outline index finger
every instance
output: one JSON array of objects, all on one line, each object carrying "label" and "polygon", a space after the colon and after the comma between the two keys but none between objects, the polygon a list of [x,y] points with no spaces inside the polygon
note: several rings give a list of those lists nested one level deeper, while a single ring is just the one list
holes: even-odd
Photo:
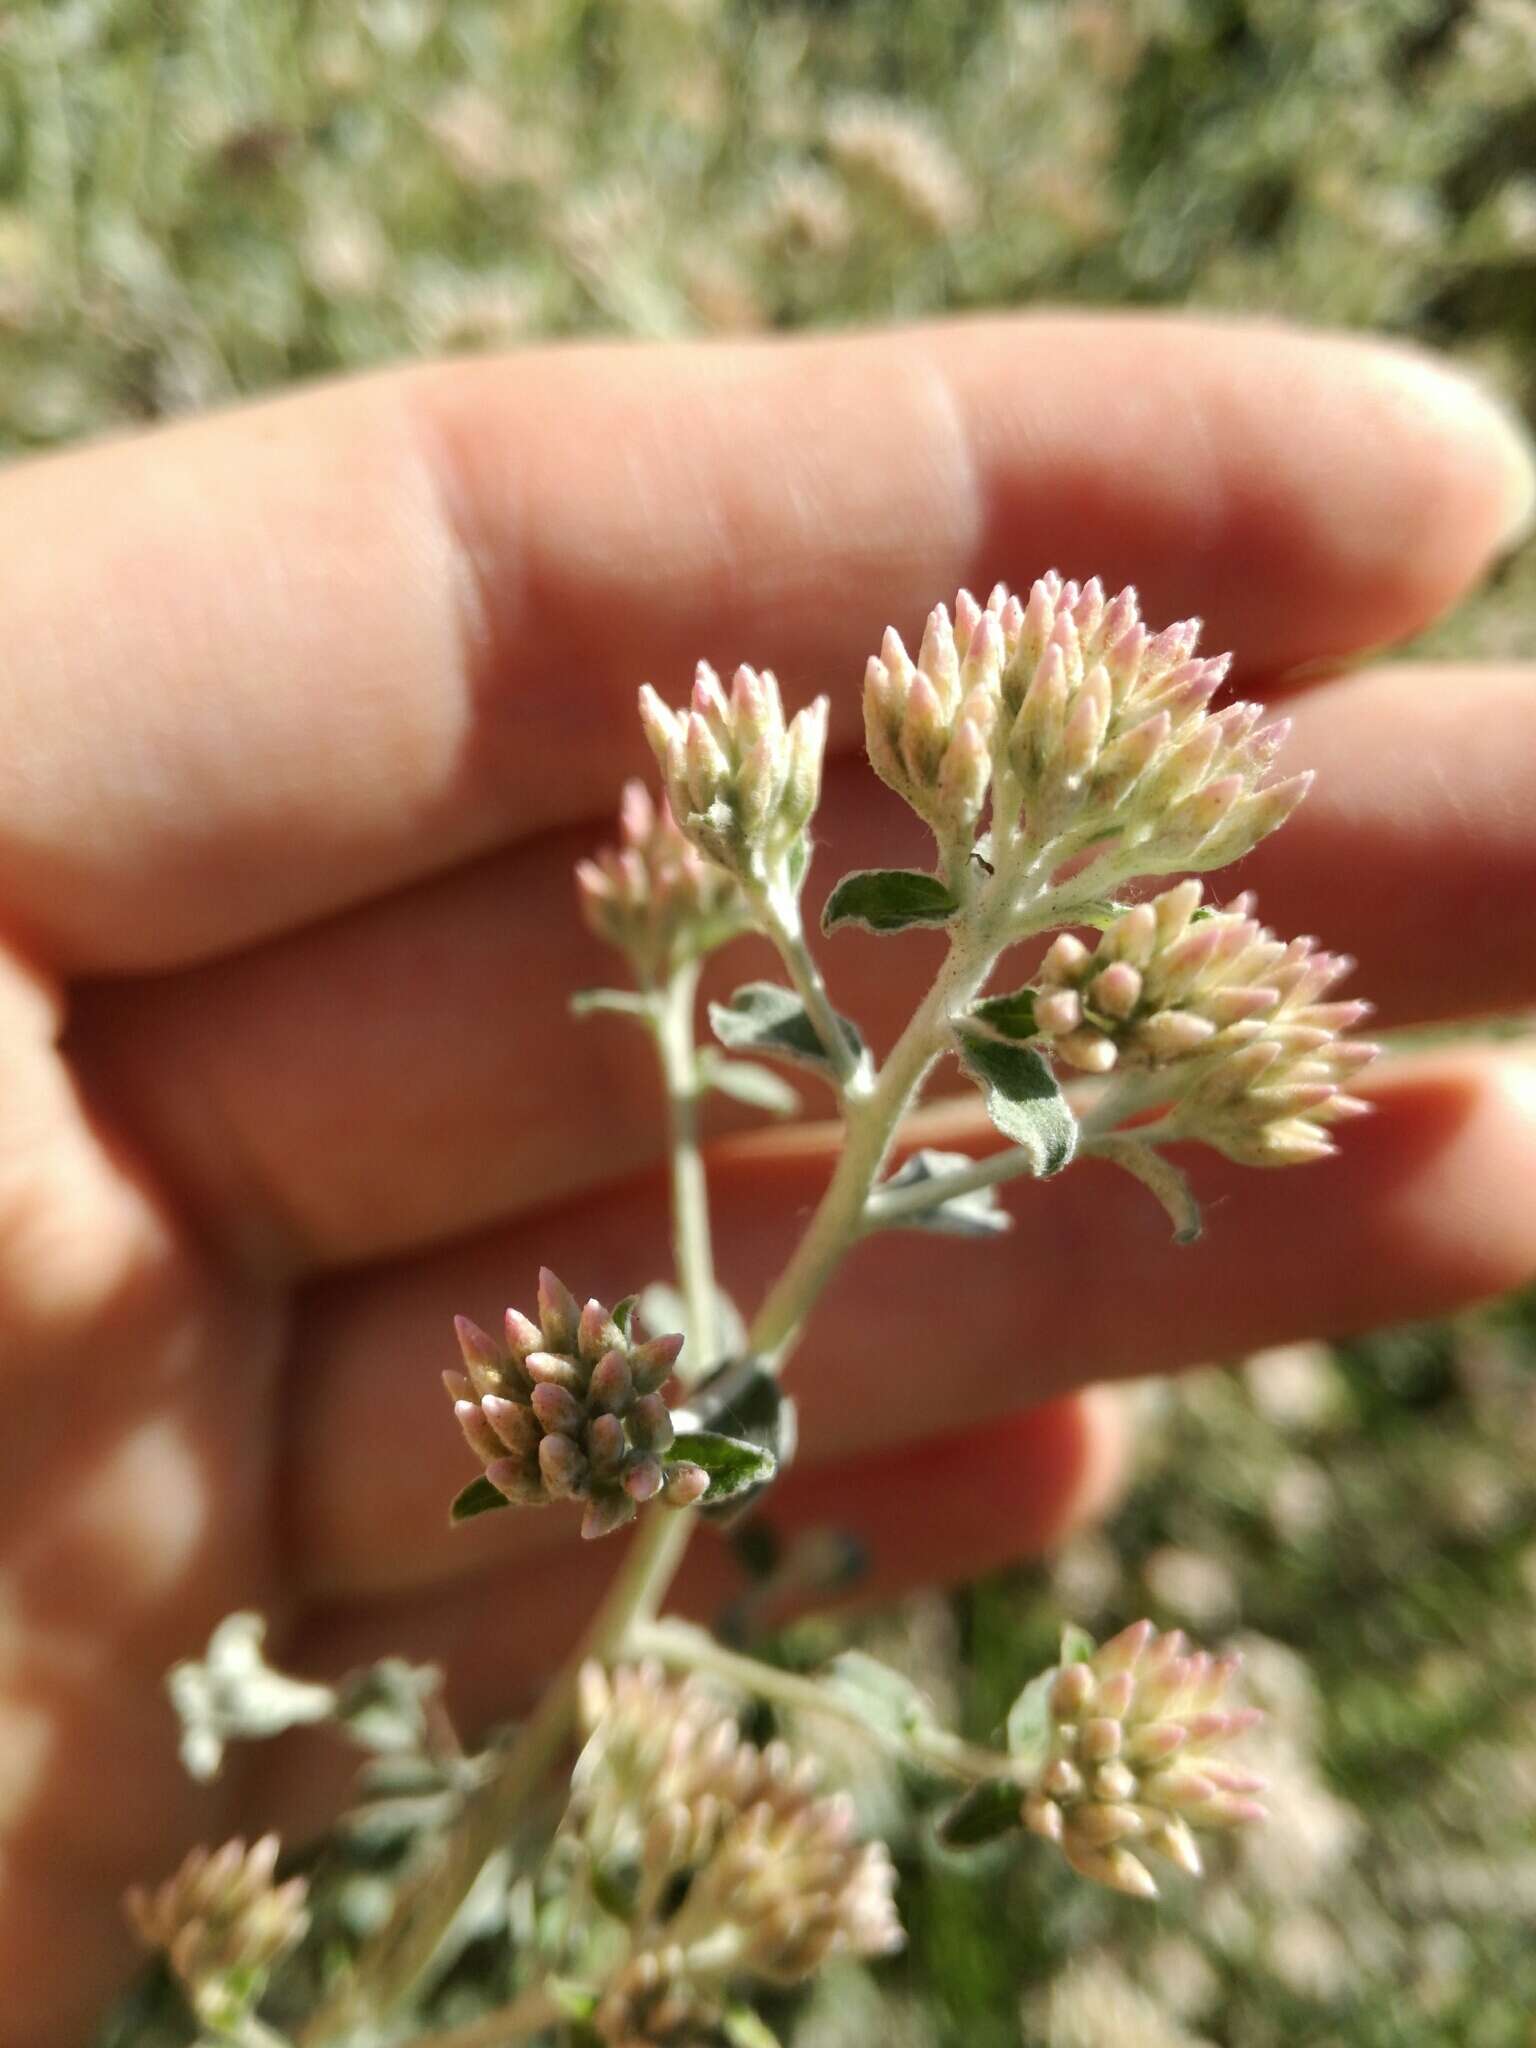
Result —
[{"label": "index finger", "polygon": [[14,471],[0,486],[0,582],[10,734],[0,759],[0,915],[34,950],[64,970],[144,970],[229,951],[528,833],[608,808],[617,778],[640,759],[629,694],[646,673],[679,685],[697,656],[775,664],[794,688],[857,674],[887,621],[912,625],[936,593],[1060,566],[1142,584],[1153,617],[1208,611],[1216,644],[1236,647],[1246,679],[1407,634],[1463,590],[1531,501],[1530,460],[1496,409],[1457,376],[1405,351],[1273,328],[1099,315],[1002,319],[838,339],[665,348],[589,347],[379,376]]}]

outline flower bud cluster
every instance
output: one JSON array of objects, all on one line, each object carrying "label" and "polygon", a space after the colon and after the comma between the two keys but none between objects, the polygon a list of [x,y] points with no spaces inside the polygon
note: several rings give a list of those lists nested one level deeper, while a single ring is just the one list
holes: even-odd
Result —
[{"label": "flower bud cluster", "polygon": [[706,952],[745,929],[748,915],[736,880],[715,863],[703,857],[678,826],[666,799],[657,807],[642,783],[633,779],[624,786],[620,811],[621,844],[576,865],[580,901],[588,924],[598,936],[627,954],[642,985],[663,981],[675,967]]},{"label": "flower bud cluster", "polygon": [[280,1847],[277,1835],[267,1835],[249,1847],[238,1838],[213,1851],[202,1845],[193,1850],[173,1876],[152,1893],[136,1886],[124,1898],[129,1921],[147,1946],[164,1951],[174,1973],[189,1993],[200,2016],[210,2021],[236,2016],[256,2001],[267,1972],[304,1938],[309,1923],[306,1880],[298,1877],[278,1886],[273,1880]]},{"label": "flower bud cluster", "polygon": [[[869,751],[877,771],[945,837],[976,823],[991,778],[1001,826],[1010,829],[1021,804],[1029,840],[1066,855],[1093,842],[1112,841],[1107,854],[1120,877],[1223,866],[1241,856],[1288,817],[1309,786],[1309,775],[1266,781],[1288,729],[1284,721],[1264,727],[1259,707],[1236,703],[1215,714],[1208,707],[1228,672],[1230,657],[1197,658],[1198,620],[1183,621],[1153,635],[1142,621],[1134,588],[1109,598],[1097,578],[1081,586],[1051,572],[1036,581],[1024,602],[998,584],[983,609],[967,591],[957,597],[953,626],[942,607],[931,614],[916,665],[892,632],[866,674],[865,709]],[[985,740],[991,764],[979,758]]]},{"label": "flower bud cluster", "polygon": [[1067,837],[1077,846],[1113,833],[1121,876],[1227,865],[1284,822],[1311,784],[1307,774],[1269,785],[1266,777],[1290,728],[1283,720],[1264,728],[1260,707],[1238,702],[1213,715],[1207,708],[1230,668],[1230,657],[1196,658],[1200,621],[1185,620],[1153,635],[1142,621],[1133,587],[1108,598],[1097,578],[1081,586],[1052,572],[1036,581],[1025,604],[994,589],[987,606],[998,618],[1005,642],[999,748],[1023,802],[1030,834],[1036,841]]},{"label": "flower bud cluster", "polygon": [[485,1467],[486,1478],[513,1504],[530,1505],[570,1499],[587,1503],[581,1534],[590,1538],[610,1533],[633,1518],[639,1505],[658,1496],[670,1507],[690,1506],[702,1498],[709,1484],[703,1468],[685,1461],[662,1462],[674,1439],[674,1425],[663,1389],[684,1343],[680,1334],[635,1341],[596,1299],[581,1306],[554,1273],[541,1270],[537,1324],[509,1307],[502,1344],[462,1316],[455,1323],[465,1370],[445,1372],[444,1379],[466,1439]]},{"label": "flower bud cluster", "polygon": [[794,878],[806,849],[805,834],[819,797],[829,706],[824,696],[786,722],[777,681],[771,672],[738,667],[728,695],[712,666],[699,663],[689,709],[671,711],[648,683],[640,692],[640,717],[660,768],[671,807],[684,833],[703,855],[743,879],[763,883]]},{"label": "flower bud cluster", "polygon": [[732,1716],[697,1681],[671,1682],[651,1665],[606,1674],[592,1666],[583,1674],[583,1707],[592,1735],[574,1774],[571,1822],[594,1863],[637,1870],[631,1954],[605,1990],[594,2020],[599,2034],[612,2047],[694,2039],[719,2017],[731,1982],[745,1977],[781,1986],[803,1981],[835,1954],[870,1956],[895,1950],[902,1938],[893,1903],[894,1872],[884,1846],[854,1841],[852,1804],[843,1796],[817,1796],[815,1768],[777,1741],[760,1748],[742,1738]]},{"label": "flower bud cluster", "polygon": [[928,823],[943,847],[969,843],[987,801],[992,778],[992,741],[1000,710],[1000,677],[1005,648],[997,614],[979,608],[968,592],[959,593],[954,623],[942,603],[929,616],[915,664],[895,629],[887,629],[879,656],[868,661],[863,698],[867,751],[874,771]]},{"label": "flower bud cluster", "polygon": [[1341,1037],[1370,1013],[1366,1002],[1325,999],[1353,964],[1348,957],[1320,951],[1309,937],[1283,942],[1255,919],[1246,894],[1225,911],[1203,910],[1201,885],[1189,880],[1121,913],[1091,947],[1067,932],[1053,940],[1034,983],[1036,1027],[1061,1059],[1082,1071],[1176,1068],[1180,1128],[1249,1163],[1285,1165],[1333,1150],[1324,1126],[1364,1109],[1342,1084],[1376,1054],[1374,1045]]},{"label": "flower bud cluster", "polygon": [[1022,1808],[1025,1825],[1061,1847],[1073,1869],[1096,1882],[1135,1896],[1155,1896],[1156,1881],[1135,1850],[1154,1851],[1191,1875],[1200,1874],[1201,1860],[1193,1829],[1232,1827],[1264,1818],[1255,1797],[1263,1781],[1217,1754],[1223,1744],[1263,1718],[1256,1710],[1222,1705],[1239,1660],[1190,1650],[1180,1631],[1162,1635],[1143,1620],[1099,1647],[1088,1660],[1061,1666],[1050,1686],[1050,1749]]}]

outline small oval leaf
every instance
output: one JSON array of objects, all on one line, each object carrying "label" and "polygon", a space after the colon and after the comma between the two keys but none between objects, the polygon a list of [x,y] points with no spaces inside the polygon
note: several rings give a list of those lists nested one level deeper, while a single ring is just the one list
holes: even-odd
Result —
[{"label": "small oval leaf", "polygon": [[771,1481],[777,1469],[777,1460],[767,1448],[705,1429],[679,1432],[667,1454],[666,1463],[683,1462],[699,1465],[709,1476],[710,1487],[703,1504],[714,1505]]},{"label": "small oval leaf", "polygon": [[1038,1034],[1035,1019],[1035,995],[1033,989],[1026,987],[1013,992],[983,999],[972,1007],[971,1016],[1005,1037],[1017,1041],[1030,1040]]},{"label": "small oval leaf", "polygon": [[829,933],[840,925],[852,923],[882,935],[915,926],[942,926],[958,911],[960,903],[940,878],[930,873],[908,870],[867,870],[846,874],[832,890],[822,914],[822,931]]},{"label": "small oval leaf", "polygon": [[458,1524],[483,1514],[511,1506],[505,1496],[482,1474],[468,1484],[454,1500],[450,1509],[450,1519],[453,1524]]},{"label": "small oval leaf", "polygon": [[[967,1238],[989,1238],[1006,1234],[1012,1226],[1012,1217],[999,1203],[995,1188],[984,1186],[937,1202],[931,1207],[882,1219],[877,1198],[868,1218],[877,1227],[920,1230]],[[971,1156],[924,1148],[912,1154],[876,1191],[877,1197],[888,1191],[900,1192],[939,1181],[976,1165]]]},{"label": "small oval leaf", "polygon": [[[729,1051],[754,1052],[808,1066],[832,1079],[832,1067],[820,1038],[798,996],[790,989],[774,983],[757,982],[738,987],[727,1004],[711,1003],[708,1017],[717,1038]],[[857,1059],[865,1051],[861,1035],[849,1019],[837,1019],[850,1050]]]},{"label": "small oval leaf", "polygon": [[1033,1175],[1044,1179],[1062,1170],[1076,1154],[1078,1124],[1046,1060],[1030,1047],[1001,1042],[961,1022],[954,1027],[961,1063],[980,1085],[990,1120],[1030,1158]]},{"label": "small oval leaf", "polygon": [[937,1828],[938,1840],[947,1848],[961,1850],[982,1846],[1021,1828],[1021,1787],[1003,1778],[976,1784],[940,1818]]}]

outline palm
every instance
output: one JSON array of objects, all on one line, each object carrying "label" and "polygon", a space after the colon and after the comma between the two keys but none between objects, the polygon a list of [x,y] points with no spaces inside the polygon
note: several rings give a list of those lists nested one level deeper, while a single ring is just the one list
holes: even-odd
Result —
[{"label": "palm", "polygon": [[[0,764],[0,1317],[9,1385],[0,1588],[0,1969],[13,2048],[75,2041],[126,1962],[114,1897],[200,1836],[321,1819],[336,1782],[311,1752],[240,1761],[212,1794],[182,1780],[160,1674],[231,1607],[265,1607],[288,1659],[331,1672],[387,1649],[442,1659],[467,1726],[492,1716],[580,1622],[611,1562],[554,1512],[449,1534],[442,1508],[467,1469],[435,1378],[455,1308],[490,1320],[547,1259],[583,1292],[623,1293],[666,1267],[653,1083],[617,1026],[566,1026],[566,992],[607,972],[572,916],[568,867],[639,754],[627,708],[635,681],[680,677],[696,654],[774,662],[792,689],[831,685],[849,765],[834,771],[820,874],[891,855],[893,807],[851,763],[858,667],[889,616],[904,626],[954,584],[1061,566],[1140,580],[1154,616],[1208,609],[1251,694],[1290,668],[1410,632],[1478,573],[1528,480],[1490,416],[1454,388],[1362,348],[1262,333],[1049,320],[779,350],[556,355],[377,382],[15,473],[0,492],[11,741]],[[1034,1547],[1093,1501],[1107,1462],[1099,1409],[1062,1396],[1086,1380],[1445,1306],[1520,1280],[1532,1265],[1530,1066],[1463,1051],[1397,1068],[1340,1162],[1293,1177],[1197,1172],[1219,1200],[1206,1243],[1176,1256],[1140,1191],[1085,1167],[1021,1213],[1011,1249],[967,1255],[869,1247],[828,1301],[799,1373],[807,1448],[776,1499],[785,1518],[858,1524],[878,1592]],[[1318,797],[1246,870],[1271,921],[1353,948],[1388,1022],[1530,1004],[1536,949],[1502,909],[1528,896],[1536,852],[1532,691],[1522,675],[1420,673],[1337,682],[1300,702],[1295,757],[1324,771]],[[824,1171],[825,1138],[804,1127],[725,1144],[711,1162],[727,1279],[748,1298],[762,1285]],[[881,1037],[912,990],[903,947],[851,938],[831,958],[835,993]],[[704,1551],[688,1597],[718,1598],[729,1568]],[[968,1107],[935,1111],[957,1143],[975,1133]]]}]

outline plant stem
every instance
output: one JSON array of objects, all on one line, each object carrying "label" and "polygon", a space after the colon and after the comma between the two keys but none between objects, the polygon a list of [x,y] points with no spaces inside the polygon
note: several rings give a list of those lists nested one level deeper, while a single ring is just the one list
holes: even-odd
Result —
[{"label": "plant stem", "polygon": [[1011,1764],[1007,1755],[967,1742],[937,1727],[899,1731],[878,1726],[830,1687],[813,1678],[789,1672],[724,1648],[703,1632],[662,1622],[640,1625],[631,1633],[632,1648],[676,1668],[699,1671],[717,1678],[747,1694],[794,1711],[819,1714],[856,1729],[890,1753],[940,1769],[971,1782],[985,1782],[1009,1775]]},{"label": "plant stem", "polygon": [[900,1123],[932,1065],[947,1046],[947,1018],[973,998],[989,973],[996,949],[992,915],[995,893],[988,889],[952,929],[950,952],[935,982],[863,1098],[845,1098],[846,1138],[836,1170],[793,1256],[764,1301],[750,1331],[751,1350],[774,1370],[781,1370],[807,1314],[851,1244],[861,1235],[868,1197],[889,1154]]},{"label": "plant stem", "polygon": [[665,1083],[669,1119],[674,1260],[678,1285],[687,1307],[690,1342],[681,1377],[688,1381],[699,1379],[717,1362],[718,1334],[708,1192],[698,1134],[698,1075],[694,1031],[694,1009],[700,969],[696,961],[677,969],[653,1001],[655,1035]]},{"label": "plant stem", "polygon": [[511,2003],[461,2027],[422,2036],[407,2044],[405,2048],[506,2048],[552,2026],[563,2017],[560,2006],[542,1986],[532,1986]]},{"label": "plant stem", "polygon": [[848,1101],[867,1094],[870,1086],[869,1056],[857,1054],[849,1044],[830,1001],[820,970],[806,943],[798,899],[787,890],[759,884],[749,889],[749,897],[760,929],[776,946],[833,1068],[841,1095]]}]

